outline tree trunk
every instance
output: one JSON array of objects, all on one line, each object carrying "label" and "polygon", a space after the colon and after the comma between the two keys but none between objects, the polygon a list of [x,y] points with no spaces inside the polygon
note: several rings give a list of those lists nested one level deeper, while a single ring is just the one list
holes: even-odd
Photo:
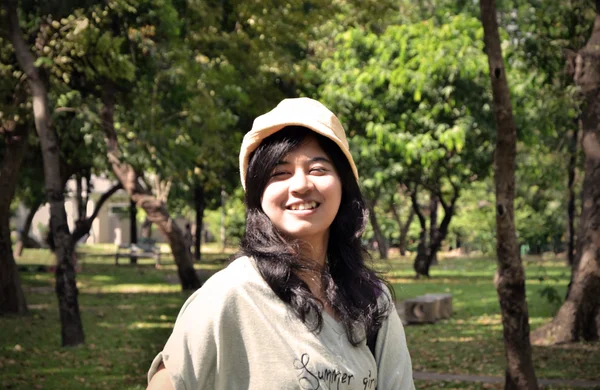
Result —
[{"label": "tree trunk", "polygon": [[15,245],[14,254],[15,258],[21,257],[24,248],[37,247],[37,242],[31,238],[29,236],[33,219],[38,210],[41,205],[41,201],[35,201],[30,208],[23,226],[19,234],[19,238]]},{"label": "tree trunk", "polygon": [[406,254],[406,243],[409,229],[413,219],[415,215],[414,209],[411,207],[407,218],[403,224],[399,214],[397,210],[392,203],[390,209],[395,220],[400,230],[399,235],[399,252],[402,257]]},{"label": "tree trunk", "polygon": [[60,172],[60,147],[57,135],[52,125],[49,110],[48,93],[45,81],[34,64],[35,60],[24,39],[19,25],[16,0],[7,0],[5,4],[9,37],[13,45],[18,62],[27,77],[27,81],[31,91],[36,129],[40,140],[44,169],[45,187],[50,208],[51,228],[56,248],[57,265],[55,274],[56,280],[56,292],[58,297],[61,322],[62,346],[74,346],[84,342],[84,334],[79,309],[75,273],[72,262],[73,248],[69,231],[64,203],[63,187]]},{"label": "tree trunk", "polygon": [[596,17],[592,35],[584,48],[577,53],[575,79],[583,97],[583,107],[581,117],[583,130],[582,145],[585,157],[584,164],[584,178],[582,194],[582,202],[583,206],[578,230],[577,249],[572,269],[571,281],[567,298],[552,321],[534,332],[532,338],[536,344],[549,344],[579,341],[579,340],[596,341],[600,338],[600,192],[600,0],[596,0]]},{"label": "tree trunk", "polygon": [[369,218],[374,234],[375,240],[377,244],[378,248],[377,248],[381,259],[388,260],[387,251],[387,243],[385,238],[381,230],[375,211],[376,199],[367,199],[367,205],[369,212]]},{"label": "tree trunk", "polygon": [[[130,228],[130,244],[137,244],[138,240],[137,239],[137,208],[135,202],[132,200],[130,200],[129,214]],[[130,264],[137,264],[138,257],[130,256]]]},{"label": "tree trunk", "polygon": [[[436,240],[438,236],[438,197],[432,193],[430,199],[430,214],[429,237],[428,260],[430,265],[438,264],[437,256],[437,252],[440,248],[433,248],[433,245]],[[441,245],[441,241],[439,244]]]},{"label": "tree trunk", "polygon": [[148,217],[146,217],[142,225],[141,230],[141,238],[148,239],[150,239],[152,234],[152,223]]},{"label": "tree trunk", "polygon": [[91,184],[90,185],[91,179],[91,171],[88,171],[86,175],[82,177],[82,180],[85,180],[86,186],[86,193],[85,197],[82,198],[82,210],[81,212],[83,216],[87,216],[87,207],[89,203],[89,198],[92,191]]},{"label": "tree trunk", "polygon": [[19,124],[13,129],[0,128],[0,133],[5,139],[5,149],[0,172],[0,291],[0,316],[8,314],[15,314],[20,315],[28,313],[25,297],[22,289],[18,269],[13,254],[9,223],[10,207],[18,181],[20,169],[27,146],[28,125]]},{"label": "tree trunk", "polygon": [[581,126],[581,121],[578,117],[576,121],[576,126],[571,135],[569,145],[568,183],[567,220],[566,232],[567,240],[567,245],[566,256],[568,265],[572,267],[574,263],[575,251],[575,236],[576,236],[574,227],[575,225],[575,183],[577,164],[577,148],[579,133],[579,126]]},{"label": "tree trunk", "polygon": [[401,255],[403,256],[406,254],[407,240],[408,234],[410,227],[415,215],[414,209],[410,208],[409,215],[405,223],[402,227],[400,232],[399,243],[399,250]]},{"label": "tree trunk", "polygon": [[204,189],[201,184],[196,184],[194,191],[194,199],[196,215],[195,225],[196,223],[194,250],[195,248],[195,257],[196,261],[201,261],[201,240],[202,234],[203,218],[205,207],[205,200]]},{"label": "tree trunk", "polygon": [[417,249],[417,254],[413,266],[415,270],[417,279],[421,276],[429,277],[429,268],[426,241],[427,234],[426,223],[426,219],[421,211],[418,203],[416,190],[411,192],[411,199],[413,211],[414,211],[418,218],[421,229],[419,237],[419,241]]},{"label": "tree trunk", "polygon": [[531,351],[528,309],[526,298],[525,277],[515,230],[514,211],[516,152],[516,131],[499,37],[495,0],[480,0],[481,17],[484,30],[484,39],[488,60],[493,97],[494,113],[497,131],[495,158],[495,165],[497,254],[498,268],[495,278],[495,285],[498,293],[502,316],[505,356],[507,366],[505,372],[505,389],[539,389],[531,356]]},{"label": "tree trunk", "polygon": [[152,195],[139,184],[137,175],[132,166],[122,161],[114,125],[115,95],[116,91],[114,85],[107,83],[104,87],[102,95],[101,123],[105,134],[108,160],[112,167],[114,173],[137,206],[142,207],[146,212],[150,221],[156,224],[168,241],[177,266],[179,279],[183,290],[195,290],[202,286],[193,266],[193,261],[190,249],[187,245],[182,231],[173,220],[169,214],[164,203]]},{"label": "tree trunk", "polygon": [[137,235],[137,208],[135,202],[131,201],[130,202],[130,207],[129,211],[130,211],[129,217],[130,221],[130,242],[133,244],[137,244],[138,240]]},{"label": "tree trunk", "polygon": [[[434,235],[430,239],[428,254],[428,262],[429,266],[435,263],[436,256],[441,246],[447,235],[451,220],[454,214],[455,204],[458,198],[458,191],[455,186],[453,197],[448,205],[441,196],[435,198],[441,203],[444,210],[444,216],[439,227],[434,230]],[[438,203],[436,200],[436,208]]]},{"label": "tree trunk", "polygon": [[84,203],[82,194],[83,192],[83,187],[82,183],[83,177],[79,174],[77,174],[75,179],[76,183],[76,194],[75,198],[77,213],[77,220],[81,220],[85,218],[86,214],[86,210],[84,208]]},{"label": "tree trunk", "polygon": [[221,188],[221,193],[220,191],[221,199],[221,206],[220,235],[222,247],[222,252],[224,252],[226,248],[226,240],[227,242],[226,232],[226,193],[224,189],[225,188]]}]

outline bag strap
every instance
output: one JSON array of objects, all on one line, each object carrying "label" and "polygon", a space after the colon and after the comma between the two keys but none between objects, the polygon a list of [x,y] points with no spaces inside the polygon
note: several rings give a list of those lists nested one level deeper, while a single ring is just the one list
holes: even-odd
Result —
[{"label": "bag strap", "polygon": [[377,333],[374,333],[368,336],[367,337],[367,345],[375,360],[377,363],[377,360],[375,350],[376,343],[377,337]]},{"label": "bag strap", "polygon": [[[367,344],[371,353],[373,356],[377,364],[377,360],[375,351],[377,336],[378,332],[377,332],[367,336]],[[377,387],[374,389],[377,390]]]}]

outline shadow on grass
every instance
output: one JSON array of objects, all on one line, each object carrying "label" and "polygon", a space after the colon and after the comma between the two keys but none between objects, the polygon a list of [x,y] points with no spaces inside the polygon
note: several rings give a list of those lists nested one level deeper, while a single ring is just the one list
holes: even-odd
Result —
[{"label": "shadow on grass", "polygon": [[[54,274],[21,273],[31,313],[28,317],[0,318],[0,388],[30,389],[37,385],[45,389],[144,389],[147,370],[155,354],[162,349],[181,306],[189,294],[180,291],[172,258],[165,258],[162,269],[156,270],[152,259],[141,259],[137,265],[114,266],[113,257],[88,254],[81,257],[82,270],[77,276],[80,291],[79,300],[87,343],[77,348],[60,348],[60,328],[56,298],[53,291]],[[432,279],[411,280],[412,262],[391,260],[388,266],[398,300],[428,293],[449,293],[453,295],[454,314],[450,319],[431,325],[406,327],[407,339],[415,369],[429,372],[502,376],[504,368],[504,352],[498,302],[492,279],[496,266],[493,259],[443,259],[432,271]],[[597,345],[577,344],[568,348],[533,347],[537,376],[548,378],[594,379],[597,375],[596,362],[600,361],[600,352]],[[556,288],[560,296],[564,295],[565,287],[564,278],[552,278],[547,275],[564,273],[566,267],[544,260],[527,262],[527,287],[531,327],[537,327],[550,319],[557,307],[541,297],[540,290],[546,286]],[[215,262],[222,254],[205,255],[207,261],[195,265],[204,280],[225,265]],[[418,388],[480,388],[479,384],[450,382],[418,382]],[[30,264],[51,260],[47,253],[39,250],[33,258],[25,259],[23,263]],[[49,292],[31,290],[38,287],[47,288]],[[539,282],[539,275],[547,277],[543,282]]]},{"label": "shadow on grass", "polygon": [[145,386],[145,374],[155,354],[161,350],[170,333],[177,314],[186,297],[179,293],[165,294],[80,294],[80,304],[87,344],[74,348],[61,348],[57,304],[53,296],[45,294],[31,294],[26,298],[45,303],[31,308],[32,315],[27,317],[0,318],[0,366],[2,373],[0,377],[0,388],[29,389],[35,384],[41,384],[44,389],[111,389]]}]

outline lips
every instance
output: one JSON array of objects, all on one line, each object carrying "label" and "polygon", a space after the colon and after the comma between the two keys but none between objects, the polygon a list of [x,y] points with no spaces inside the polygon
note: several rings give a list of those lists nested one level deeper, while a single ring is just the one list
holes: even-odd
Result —
[{"label": "lips", "polygon": [[317,208],[320,204],[318,202],[314,201],[309,201],[305,202],[297,202],[286,206],[286,209],[294,211],[312,210]]}]

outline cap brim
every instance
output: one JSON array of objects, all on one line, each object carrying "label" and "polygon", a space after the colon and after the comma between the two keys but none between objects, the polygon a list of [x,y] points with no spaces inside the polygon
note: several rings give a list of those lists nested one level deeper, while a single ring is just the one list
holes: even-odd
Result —
[{"label": "cap brim", "polygon": [[240,174],[242,185],[245,191],[246,185],[246,175],[249,163],[250,156],[258,147],[263,140],[271,135],[284,128],[290,126],[299,126],[307,128],[333,141],[337,145],[347,158],[357,182],[359,180],[358,172],[352,156],[347,145],[343,144],[340,139],[336,137],[332,137],[332,130],[325,125],[318,122],[309,124],[305,121],[287,121],[283,123],[274,124],[264,128],[258,129],[253,129],[245,135],[242,143],[240,157]]}]

